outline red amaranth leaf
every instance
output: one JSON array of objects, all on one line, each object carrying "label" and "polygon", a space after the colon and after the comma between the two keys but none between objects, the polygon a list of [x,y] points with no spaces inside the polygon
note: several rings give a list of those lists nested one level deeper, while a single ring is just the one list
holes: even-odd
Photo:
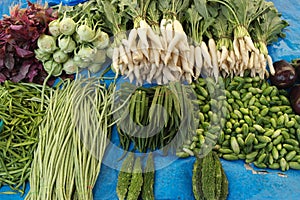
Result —
[{"label": "red amaranth leaf", "polygon": [[28,58],[34,56],[34,52],[32,51],[26,50],[21,48],[17,46],[15,46],[16,53],[19,57],[24,58]]}]

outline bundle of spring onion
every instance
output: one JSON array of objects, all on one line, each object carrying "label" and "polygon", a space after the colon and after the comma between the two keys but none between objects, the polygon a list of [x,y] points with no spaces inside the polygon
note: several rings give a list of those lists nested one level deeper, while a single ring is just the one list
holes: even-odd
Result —
[{"label": "bundle of spring onion", "polygon": [[53,70],[51,75],[58,76],[64,71],[68,74],[73,74],[83,68],[87,68],[90,72],[95,73],[102,69],[102,65],[106,60],[106,53],[105,49],[109,43],[109,36],[101,28],[101,14],[100,9],[96,1],[88,1],[88,2],[74,6],[65,6],[59,5],[57,10],[58,12],[59,18],[49,23],[49,34],[44,34],[39,37],[38,42],[38,49],[35,50],[36,58],[43,62],[44,69],[49,73]]},{"label": "bundle of spring onion", "polygon": [[[196,0],[192,1],[186,0],[174,1],[176,0],[155,1],[143,0],[130,2],[123,0],[118,0],[111,4],[105,0],[101,0],[106,18],[105,26],[113,28],[112,33],[115,38],[113,45],[112,68],[117,74],[125,75],[132,83],[135,79],[137,85],[141,85],[146,81],[150,83],[165,84],[172,81],[186,81],[190,83],[201,75],[215,77],[216,82],[220,72],[224,77],[237,75],[243,76],[245,70],[251,69],[251,77],[258,75],[262,78],[268,75],[267,67],[269,67],[270,73],[274,74],[272,59],[267,50],[267,46],[279,38],[284,36],[283,29],[289,24],[281,18],[273,3],[262,0],[253,0],[249,1],[241,0]],[[124,32],[131,28],[127,38]],[[113,13],[117,13],[113,17],[109,17]]]},{"label": "bundle of spring onion", "polygon": [[33,154],[38,142],[38,127],[42,120],[42,118],[45,114],[46,104],[41,110],[41,102],[43,98],[48,99],[47,94],[50,92],[47,86],[42,94],[42,89],[40,85],[29,83],[13,83],[9,81],[5,81],[0,87],[0,118],[3,123],[3,127],[0,131],[0,187],[7,185],[14,191],[6,191],[0,193],[9,194],[13,194],[17,192],[21,193],[23,196],[25,189],[25,184],[30,174],[30,168],[33,158]]},{"label": "bundle of spring onion", "polygon": [[86,200],[93,199],[92,190],[100,171],[101,162],[105,151],[107,140],[111,130],[109,126],[110,122],[110,113],[112,109],[112,102],[114,90],[114,84],[107,88],[94,79],[79,79],[73,82],[67,81],[63,82],[60,89],[52,90],[48,102],[48,108],[44,119],[39,127],[39,142],[34,155],[30,177],[30,190],[26,198],[27,199],[82,199]]}]

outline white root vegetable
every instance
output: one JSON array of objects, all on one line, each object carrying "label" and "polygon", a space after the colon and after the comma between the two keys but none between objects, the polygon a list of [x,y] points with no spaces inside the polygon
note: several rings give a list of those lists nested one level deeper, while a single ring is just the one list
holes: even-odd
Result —
[{"label": "white root vegetable", "polygon": [[208,67],[212,68],[212,65],[211,56],[210,56],[208,48],[205,42],[203,40],[200,45],[201,49],[201,54],[202,52],[203,59],[207,64]]},{"label": "white root vegetable", "polygon": [[224,74],[227,75],[230,73],[228,67],[228,65],[227,64],[223,62],[222,64],[221,62],[221,69],[225,71],[222,71],[226,73]]},{"label": "white root vegetable", "polygon": [[221,65],[221,61],[220,63],[221,59],[221,51],[219,50],[217,50],[217,57],[218,65],[220,68]]},{"label": "white root vegetable", "polygon": [[253,42],[250,36],[244,36],[244,40],[248,48],[255,52],[257,54],[259,54],[259,50],[255,47]]},{"label": "white root vegetable", "polygon": [[178,61],[180,54],[179,56],[180,53],[178,49],[176,48],[174,48],[174,49],[171,56],[172,56],[172,61],[176,64]]},{"label": "white root vegetable", "polygon": [[193,77],[194,75],[194,73],[191,67],[190,68],[190,63],[188,61],[188,57],[186,52],[182,52],[181,56],[180,57],[181,62],[183,71],[184,71],[191,74]]},{"label": "white root vegetable", "polygon": [[148,83],[152,83],[152,80],[156,72],[157,68],[157,66],[153,63],[152,63],[150,68],[151,68],[149,75],[147,77],[147,81]]},{"label": "white root vegetable", "polygon": [[261,63],[259,59],[259,54],[256,54],[255,52],[254,57],[254,68],[255,70],[259,70],[261,67]]},{"label": "white root vegetable", "polygon": [[167,49],[167,45],[166,40],[167,42],[166,27],[166,21],[167,23],[166,19],[162,19],[160,23],[161,40],[162,46],[163,44],[163,49]]},{"label": "white root vegetable", "polygon": [[252,69],[254,66],[254,62],[255,52],[251,52],[250,59],[249,57],[248,69]]},{"label": "white root vegetable", "polygon": [[128,65],[128,58],[125,51],[124,46],[121,44],[119,47],[119,55],[122,61],[125,65]]},{"label": "white root vegetable", "polygon": [[157,68],[156,73],[155,73],[153,78],[156,79],[160,76],[161,76],[164,65],[163,63],[160,63],[159,67]]},{"label": "white root vegetable", "polygon": [[239,46],[238,41],[236,38],[234,38],[233,43],[233,49],[235,54],[236,60],[240,60],[241,58]]},{"label": "white root vegetable", "polygon": [[228,49],[224,46],[222,46],[221,49],[220,63],[222,64],[228,57],[229,51],[228,53]]},{"label": "white root vegetable", "polygon": [[275,75],[275,69],[274,68],[272,59],[270,55],[267,55],[267,60],[270,72],[271,75]]},{"label": "white root vegetable", "polygon": [[172,22],[172,20],[169,20],[165,23],[167,23],[166,26],[166,30],[165,28],[166,32],[166,38],[167,44],[169,47],[169,45],[172,40],[174,36],[174,32]]},{"label": "white root vegetable", "polygon": [[159,50],[163,50],[163,48],[161,42],[159,38],[159,35],[155,34],[151,27],[149,25],[145,20],[141,20],[140,23],[140,28],[142,28],[146,29],[146,33],[148,37],[153,44],[156,44],[151,46],[153,47],[151,48],[157,48]]},{"label": "white root vegetable", "polygon": [[245,44],[245,42],[243,38],[239,38],[241,39],[238,39],[240,48],[240,50],[242,58],[243,65],[246,66],[248,65],[249,58],[249,54]]},{"label": "white root vegetable", "polygon": [[134,69],[134,74],[136,78],[136,84],[138,85],[140,80],[141,80],[140,66],[135,66]]},{"label": "white root vegetable", "polygon": [[134,64],[138,64],[141,60],[142,61],[144,56],[143,55],[143,54],[139,48],[140,44],[140,40],[139,39],[138,43],[134,40],[132,45],[131,48],[132,56],[132,60]]},{"label": "white root vegetable", "polygon": [[195,77],[199,77],[200,76],[203,64],[203,61],[202,54],[200,46],[196,46],[194,51],[195,61]]},{"label": "white root vegetable", "polygon": [[156,81],[158,85],[162,85],[163,80],[162,79],[162,74],[160,74],[156,79]]},{"label": "white root vegetable", "polygon": [[138,34],[137,35],[137,31],[135,28],[131,30],[129,34],[128,38],[127,42],[128,40],[128,48],[130,49],[134,48],[133,47],[136,43],[137,36]]},{"label": "white root vegetable", "polygon": [[116,77],[118,76],[119,72],[119,65],[118,67],[119,63],[119,48],[115,47],[113,50],[112,61],[112,68],[115,72],[116,73]]},{"label": "white root vegetable", "polygon": [[135,78],[134,73],[135,72],[130,72],[132,73],[128,73],[127,76],[128,77],[130,82],[132,83]]},{"label": "white root vegetable", "polygon": [[126,53],[128,60],[128,62],[132,62],[132,53],[129,47],[129,43],[128,40],[123,39],[122,42],[123,46],[124,44],[124,49]]},{"label": "white root vegetable", "polygon": [[[180,51],[188,51],[189,49],[189,47],[187,41],[187,37],[180,22],[178,20],[174,20],[173,23],[174,31],[172,34],[174,33],[172,40],[168,41],[168,47],[164,61],[165,64],[167,64],[175,47],[177,46]],[[168,32],[167,33],[170,31],[167,29]],[[168,29],[168,26],[167,27]]]},{"label": "white root vegetable", "polygon": [[166,67],[170,67],[169,68],[172,73],[177,72],[181,75],[183,73],[182,68],[178,66],[177,66],[173,61],[169,63]]},{"label": "white root vegetable", "polygon": [[259,61],[262,69],[265,69],[266,65],[266,59],[264,55],[265,54],[260,53],[259,56]]},{"label": "white root vegetable", "polygon": [[[155,63],[154,57],[155,59],[154,53],[154,49],[153,48],[149,48],[148,50],[149,54],[149,62],[151,63]],[[150,42],[150,44],[151,44],[151,43]]]},{"label": "white root vegetable", "polygon": [[[163,77],[164,77],[169,81],[176,81],[176,79],[173,75],[171,71],[170,72],[169,67],[164,67],[163,70]],[[164,84],[166,84],[165,82]]]},{"label": "white root vegetable", "polygon": [[190,50],[188,53],[188,61],[190,65],[191,70],[193,70],[195,65],[195,47],[192,45],[189,46]]},{"label": "white root vegetable", "polygon": [[[145,56],[148,61],[149,59],[149,55],[148,48],[150,47],[145,46],[145,44],[141,41],[143,40],[139,40],[137,46],[137,51],[140,51],[141,52],[143,56]],[[141,60],[145,58],[143,58],[139,61],[143,61]]]},{"label": "white root vegetable", "polygon": [[185,73],[184,76],[186,81],[190,84],[192,83],[192,75],[189,73]]},{"label": "white root vegetable", "polygon": [[214,39],[210,38],[208,42],[209,50],[211,57],[213,69],[213,75],[215,79],[215,81],[218,81],[219,71],[218,62],[217,53],[216,44]]}]

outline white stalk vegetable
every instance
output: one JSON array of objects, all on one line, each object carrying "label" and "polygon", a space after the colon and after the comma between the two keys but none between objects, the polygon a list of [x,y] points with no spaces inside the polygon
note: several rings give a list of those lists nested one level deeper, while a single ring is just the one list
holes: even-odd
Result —
[{"label": "white stalk vegetable", "polygon": [[248,65],[248,69],[252,69],[254,66],[254,62],[255,52],[253,52],[255,51],[251,52],[251,54]]},{"label": "white stalk vegetable", "polygon": [[271,75],[275,75],[275,69],[274,68],[272,59],[270,55],[267,55],[267,60]]},{"label": "white stalk vegetable", "polygon": [[192,45],[189,46],[190,50],[188,53],[188,62],[190,63],[190,67],[193,71],[195,64],[195,47]]},{"label": "white stalk vegetable", "polygon": [[217,55],[217,51],[216,44],[213,38],[210,38],[208,42],[209,50],[211,57],[213,69],[213,76],[215,77],[215,81],[218,81],[219,71]]},{"label": "white stalk vegetable", "polygon": [[190,66],[190,64],[188,60],[188,57],[186,52],[185,52],[181,53],[180,59],[181,61],[183,71],[186,71],[184,72],[189,73],[193,76],[194,76],[194,73]]},{"label": "white stalk vegetable", "polygon": [[200,76],[203,64],[203,61],[202,54],[200,46],[196,46],[195,49],[194,53],[195,59],[195,76],[196,78]]},{"label": "white stalk vegetable", "polygon": [[167,44],[169,47],[169,45],[172,40],[174,36],[174,32],[173,27],[172,20],[169,20],[165,23],[167,23],[166,26],[166,38]]},{"label": "white stalk vegetable", "polygon": [[138,34],[136,29],[135,28],[131,29],[131,30],[128,37],[128,47],[129,49],[133,49],[136,43],[137,36]]},{"label": "white stalk vegetable", "polygon": [[235,38],[234,37],[233,44],[233,49],[235,54],[236,60],[240,60],[241,59],[240,50],[238,42],[239,41]]},{"label": "white stalk vegetable", "polygon": [[173,82],[171,81],[176,81],[176,80],[172,73],[169,69],[168,67],[164,67],[163,70],[163,77],[165,77],[167,81],[167,82],[163,84],[165,84],[169,82],[169,81]]},{"label": "white stalk vegetable", "polygon": [[189,85],[190,84],[192,83],[192,75],[190,73],[185,73],[184,75],[185,79]]},{"label": "white stalk vegetable", "polygon": [[[188,51],[189,49],[188,43],[187,42],[187,38],[185,33],[181,24],[178,20],[174,20],[173,22],[174,32],[174,37],[172,31],[172,36],[173,36],[172,40],[168,41],[168,48],[166,53],[166,57],[165,58],[164,63],[167,64],[171,56],[171,54],[176,46],[177,46],[180,51]],[[167,33],[170,31],[167,29],[168,32]],[[176,45],[181,44],[178,46]]]},{"label": "white stalk vegetable", "polygon": [[201,54],[202,52],[203,59],[206,63],[208,67],[212,68],[212,61],[211,56],[209,52],[208,48],[205,42],[203,40],[200,45],[201,49]]},{"label": "white stalk vegetable", "polygon": [[151,65],[151,69],[149,75],[147,77],[147,81],[148,83],[152,83],[153,76],[155,75],[157,68],[157,67],[153,62]]},{"label": "white stalk vegetable", "polygon": [[119,65],[118,67],[119,63],[119,58],[120,60],[119,52],[119,48],[115,47],[113,50],[112,61],[112,68],[115,73],[116,73],[116,77],[118,76],[119,72]]},{"label": "white stalk vegetable", "polygon": [[[140,28],[137,28],[137,33],[141,42],[140,43],[139,49],[140,47],[141,49],[141,50],[147,59],[149,60],[148,50],[149,46],[148,40],[147,37],[147,29],[142,27],[138,27]],[[141,19],[140,25],[144,23],[142,21]]]},{"label": "white stalk vegetable", "polygon": [[122,60],[125,65],[128,65],[128,58],[125,51],[124,47],[121,43],[119,46],[119,52],[120,60]]},{"label": "white stalk vegetable", "polygon": [[221,47],[221,52],[220,63],[222,63],[228,58],[229,54],[228,49],[224,46]]},{"label": "white stalk vegetable", "polygon": [[166,24],[167,20],[166,19],[162,19],[160,23],[161,40],[161,42],[163,46],[164,49],[167,49],[167,45],[166,41],[167,41]]},{"label": "white stalk vegetable", "polygon": [[174,48],[174,49],[171,55],[172,59],[172,61],[176,64],[177,63],[180,56],[182,56],[177,48]]},{"label": "white stalk vegetable", "polygon": [[253,42],[250,36],[244,36],[244,40],[247,46],[248,47],[254,52],[257,54],[259,54],[259,50],[255,47]]},{"label": "white stalk vegetable", "polygon": [[249,54],[247,49],[245,45],[245,42],[243,38],[239,38],[238,40],[240,49],[240,52],[242,57],[242,61],[244,66],[247,66],[249,59]]}]

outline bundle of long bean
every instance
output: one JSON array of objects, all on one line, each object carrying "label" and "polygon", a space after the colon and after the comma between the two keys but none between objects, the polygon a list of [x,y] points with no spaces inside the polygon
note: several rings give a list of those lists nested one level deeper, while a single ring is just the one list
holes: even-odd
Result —
[{"label": "bundle of long bean", "polygon": [[[0,134],[0,187],[3,185],[9,185],[11,189],[20,192],[23,196],[25,188],[25,183],[28,179],[30,172],[30,166],[33,159],[33,152],[37,146],[38,138],[38,127],[41,122],[44,115],[44,109],[47,105],[41,110],[42,89],[40,85],[29,83],[14,83],[7,81],[2,85],[0,87],[0,119],[4,122],[4,126],[3,130]],[[44,98],[47,99],[49,88],[45,88]],[[11,191],[6,191],[7,194],[16,193]]]},{"label": "bundle of long bean", "polygon": [[192,135],[193,130],[196,128],[194,110],[194,104],[190,101],[192,93],[187,85],[185,86],[178,83],[173,83],[168,86],[159,86],[152,88],[139,88],[131,94],[132,88],[130,87],[123,87],[119,90],[121,102],[116,104],[125,106],[116,116],[121,119],[117,124],[121,145],[125,150],[129,149],[131,142],[134,143],[134,148],[141,152],[145,152],[150,149],[154,150],[162,148],[165,152],[170,149],[174,150],[182,145],[184,140]]},{"label": "bundle of long bean", "polygon": [[39,128],[40,139],[37,150],[35,152],[30,179],[30,191],[26,199],[92,199],[92,189],[100,170],[101,161],[106,147],[106,140],[111,128],[108,128],[109,121],[109,113],[111,110],[114,87],[113,84],[109,90],[101,85],[95,80],[85,79],[79,79],[73,82],[64,82],[61,89],[53,90],[50,95],[49,105],[46,116]]}]

